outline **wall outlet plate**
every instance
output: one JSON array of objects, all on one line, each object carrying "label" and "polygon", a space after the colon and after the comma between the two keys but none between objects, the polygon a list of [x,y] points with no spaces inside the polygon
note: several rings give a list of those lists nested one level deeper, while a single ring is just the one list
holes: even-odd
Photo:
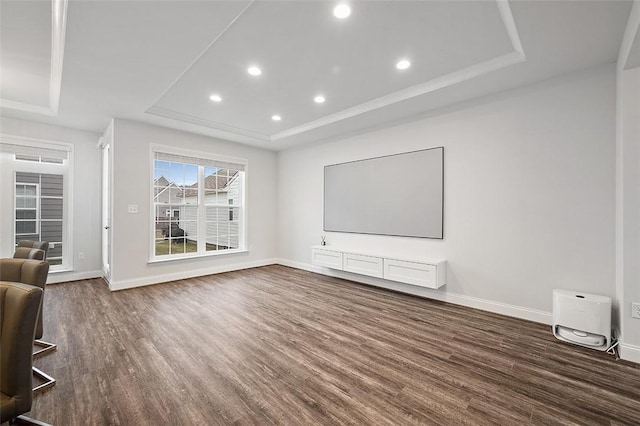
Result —
[{"label": "wall outlet plate", "polygon": [[138,212],[138,205],[128,205],[128,213],[133,214],[137,214]]},{"label": "wall outlet plate", "polygon": [[632,317],[635,318],[640,319],[640,303],[634,302],[632,304]]}]

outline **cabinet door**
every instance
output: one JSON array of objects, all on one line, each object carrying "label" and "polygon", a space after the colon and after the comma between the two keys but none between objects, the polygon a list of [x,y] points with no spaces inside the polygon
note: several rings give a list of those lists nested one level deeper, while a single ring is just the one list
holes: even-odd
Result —
[{"label": "cabinet door", "polygon": [[378,257],[367,256],[349,253],[343,253],[343,270],[359,274],[382,278],[383,276],[383,259]]},{"label": "cabinet door", "polygon": [[312,262],[314,265],[326,267],[334,269],[342,270],[343,260],[342,253],[328,250],[318,249],[312,249]]},{"label": "cabinet door", "polygon": [[436,265],[415,262],[411,262],[389,259],[384,259],[384,278],[390,280],[434,289],[440,286],[437,282]]}]

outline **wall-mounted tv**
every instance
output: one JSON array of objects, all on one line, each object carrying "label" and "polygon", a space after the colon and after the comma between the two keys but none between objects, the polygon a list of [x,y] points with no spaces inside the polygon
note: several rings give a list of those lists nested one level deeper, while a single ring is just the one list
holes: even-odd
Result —
[{"label": "wall-mounted tv", "polygon": [[428,149],[331,165],[324,167],[324,230],[330,232],[358,233],[441,239],[443,238],[443,213],[444,147]]}]

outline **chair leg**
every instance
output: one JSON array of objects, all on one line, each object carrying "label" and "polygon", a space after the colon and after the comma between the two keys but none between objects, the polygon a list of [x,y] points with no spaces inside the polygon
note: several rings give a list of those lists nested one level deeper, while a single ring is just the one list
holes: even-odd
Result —
[{"label": "chair leg", "polygon": [[39,392],[49,388],[55,385],[56,381],[54,378],[45,373],[39,369],[33,366],[33,375],[37,377],[45,382],[33,388],[33,393]]},{"label": "chair leg", "polygon": [[10,421],[10,424],[17,425],[25,425],[46,426],[52,426],[51,424],[45,423],[31,418],[23,415],[21,415]]},{"label": "chair leg", "polygon": [[33,353],[33,356],[36,357],[44,355],[57,349],[57,345],[52,343],[47,342],[42,340],[35,340],[33,345],[43,348],[38,350]]}]

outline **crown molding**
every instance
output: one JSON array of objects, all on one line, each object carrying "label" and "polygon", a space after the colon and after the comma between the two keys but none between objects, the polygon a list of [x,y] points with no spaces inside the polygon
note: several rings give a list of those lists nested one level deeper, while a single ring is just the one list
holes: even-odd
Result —
[{"label": "crown molding", "polygon": [[51,17],[52,26],[51,39],[50,74],[49,82],[48,105],[44,106],[0,98],[0,108],[7,109],[48,116],[56,116],[58,112],[61,89],[66,28],[68,0],[52,0]]},{"label": "crown molding", "polygon": [[66,142],[44,139],[35,138],[23,136],[4,133],[0,133],[0,142],[9,144],[27,146],[44,149],[60,150],[70,152],[73,150],[73,144]]},{"label": "crown molding", "polygon": [[50,84],[49,82],[49,108],[57,115],[60,101],[64,54],[66,31],[67,14],[68,0],[53,0],[52,5],[52,32],[51,55]]},{"label": "crown molding", "polygon": [[324,126],[403,101],[463,82],[518,63],[525,62],[526,58],[509,4],[508,0],[496,0],[497,6],[512,46],[513,51],[486,61],[478,63],[427,81],[423,83],[386,95],[344,110],[301,125],[283,131],[271,136],[271,141],[277,141]]},{"label": "crown molding", "polygon": [[201,126],[220,131],[230,133],[248,138],[256,142],[268,142],[271,140],[269,136],[228,125],[188,114],[182,113],[165,108],[153,106],[145,111],[145,113],[154,115],[196,125]]},{"label": "crown molding", "polygon": [[640,1],[634,0],[628,19],[620,49],[617,61],[618,72],[627,69],[627,65],[632,49],[636,35],[640,29]]},{"label": "crown molding", "polygon": [[249,8],[256,0],[250,0],[248,3],[229,23],[197,56],[176,78],[160,95],[152,105],[146,112],[159,107],[155,107],[160,101],[184,76],[219,39],[232,27]]},{"label": "crown molding", "polygon": [[43,106],[20,102],[12,100],[4,99],[0,98],[0,108],[5,109],[17,110],[18,111],[49,116],[55,116],[57,111],[53,111],[49,106]]},{"label": "crown molding", "polygon": [[508,0],[496,0],[498,9],[499,9],[503,23],[510,39],[514,51],[522,56],[524,61],[526,58],[524,52],[516,25],[512,14]]},{"label": "crown molding", "polygon": [[361,104],[356,106],[286,130],[271,136],[271,141],[277,141],[343,120],[371,111],[438,90],[491,72],[509,66],[525,61],[525,56],[517,52],[511,52],[501,56],[445,75],[425,82]]}]

